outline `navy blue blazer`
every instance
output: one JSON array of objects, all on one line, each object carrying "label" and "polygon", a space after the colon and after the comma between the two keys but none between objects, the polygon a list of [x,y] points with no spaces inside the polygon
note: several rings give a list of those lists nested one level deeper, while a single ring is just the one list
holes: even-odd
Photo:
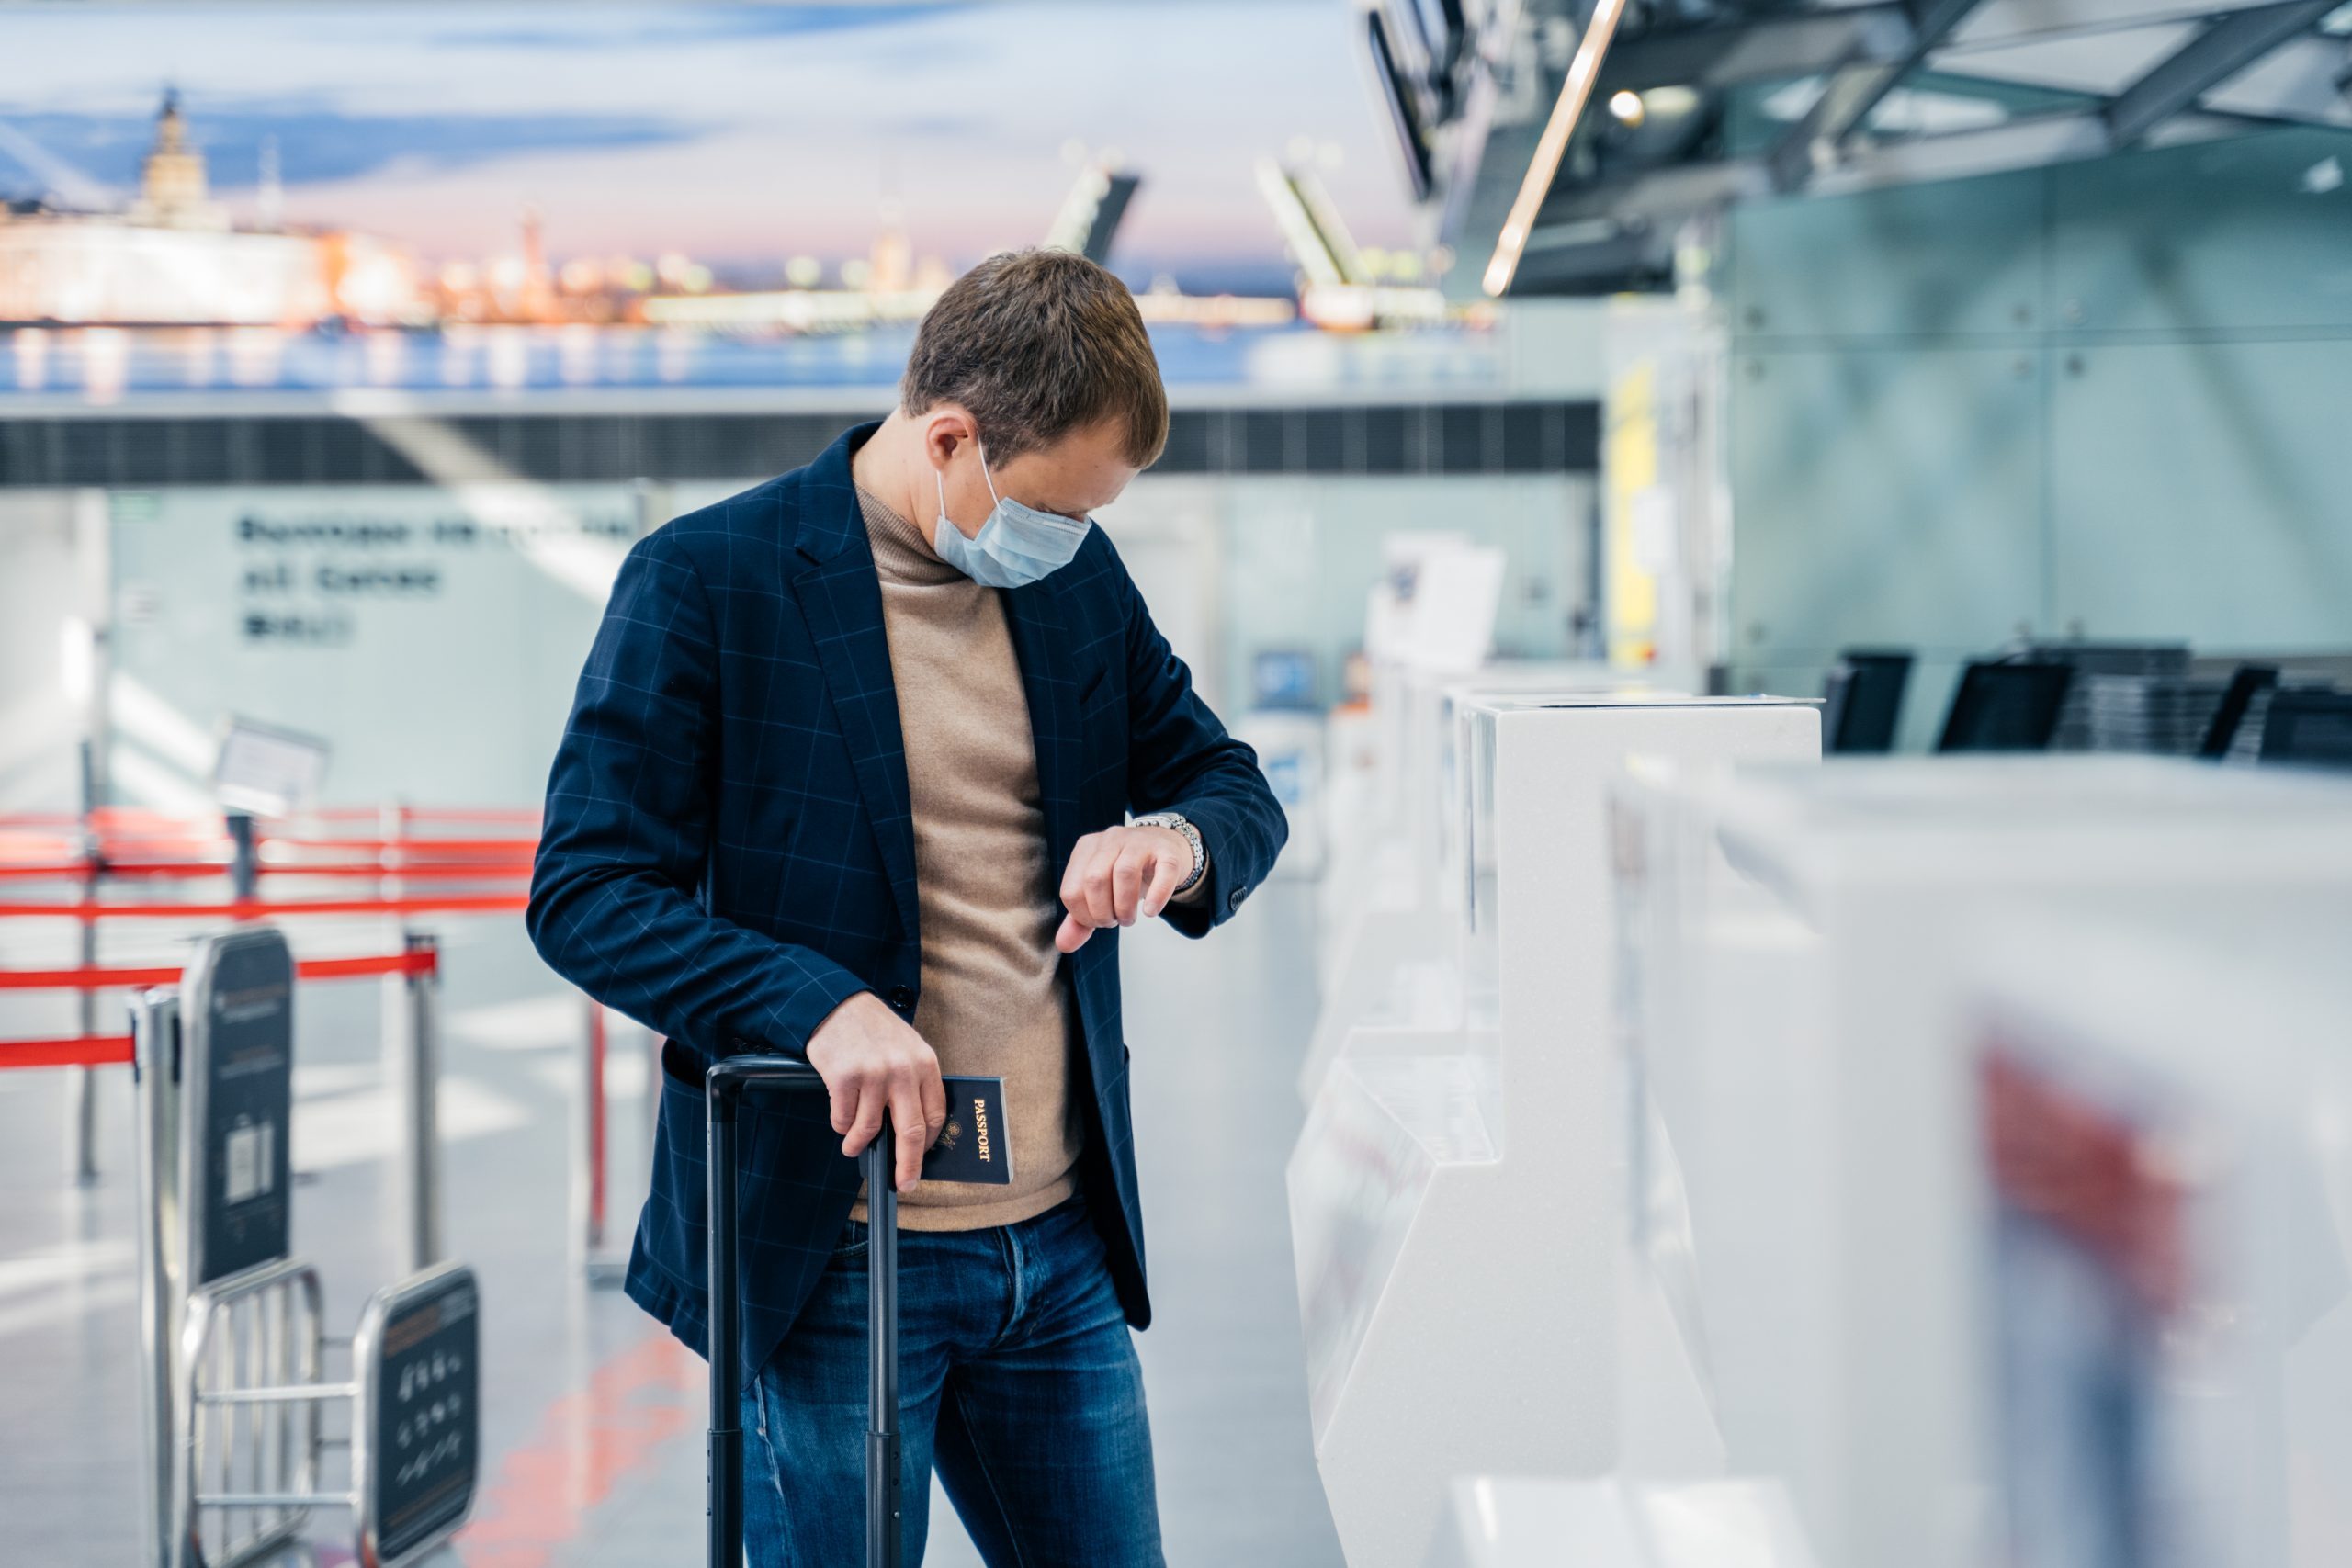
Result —
[{"label": "navy blue blazer", "polygon": [[[920,932],[909,787],[877,576],[851,481],[851,455],[875,426],[847,432],[810,465],[663,525],[633,547],[620,570],[551,771],[526,923],[548,965],[591,996],[668,1037],[654,1171],[626,1277],[628,1294],[699,1352],[707,1353],[704,1068],[711,1059],[752,1050],[801,1055],[811,1033],[840,1001],[869,989],[910,1019],[920,996]],[[1177,809],[1198,826],[1211,860],[1204,897],[1166,908],[1162,919],[1192,937],[1227,919],[1268,874],[1286,836],[1285,820],[1248,746],[1227,734],[1158,630],[1111,542],[1097,526],[1069,567],[1003,598],[1030,710],[1054,887],[1079,837],[1148,809]],[[842,1228],[860,1180],[818,1096],[752,1102],[741,1134],[744,1369],[755,1373],[789,1329]],[[1149,1321],[1114,928],[1063,959],[1082,1039],[1073,1055],[1071,1095],[1089,1118],[1080,1180],[1129,1322]]]}]

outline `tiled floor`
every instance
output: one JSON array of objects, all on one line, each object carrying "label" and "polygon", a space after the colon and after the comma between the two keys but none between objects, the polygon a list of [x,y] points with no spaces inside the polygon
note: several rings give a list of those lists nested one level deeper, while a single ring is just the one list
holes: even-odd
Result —
[{"label": "tiled floor", "polygon": [[[1312,1014],[1311,896],[1303,884],[1265,887],[1241,919],[1199,945],[1150,928],[1126,938],[1127,1025],[1158,1321],[1139,1341],[1150,1394],[1166,1543],[1170,1562],[1314,1568],[1340,1562],[1311,1458],[1282,1178],[1300,1112],[1291,1085]],[[586,1287],[571,1240],[569,1155],[580,1008],[539,966],[515,928],[449,925],[446,947],[444,1119],[450,1249],[479,1270],[485,1302],[484,1477],[474,1520],[447,1558],[473,1568],[620,1568],[698,1562],[703,1512],[703,1369],[614,1291]],[[62,1177],[62,1072],[0,1073],[0,1562],[37,1568],[135,1564],[140,1423],[136,1374],[128,1073],[103,1073],[104,1179],[77,1190]],[[393,1274],[383,1148],[390,1109],[376,1069],[378,993],[368,981],[307,987],[299,1012],[296,1247],[325,1277],[331,1329],[345,1333],[369,1291]],[[643,1075],[639,1036],[614,1037],[616,1213],[632,1214],[644,1156],[632,1092]],[[68,1032],[62,1002],[0,999],[0,1039]],[[943,1499],[935,1500],[931,1564],[977,1563]],[[17,967],[64,958],[53,937],[8,932],[0,962]],[[365,951],[380,938],[350,931],[294,935],[301,952]],[[348,1561],[345,1521],[321,1515],[312,1554],[321,1565]],[[106,956],[136,959],[166,945],[152,933]]]}]

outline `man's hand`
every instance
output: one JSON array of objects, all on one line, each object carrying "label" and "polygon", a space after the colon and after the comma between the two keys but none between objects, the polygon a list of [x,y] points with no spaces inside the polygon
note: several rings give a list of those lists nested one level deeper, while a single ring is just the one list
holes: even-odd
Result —
[{"label": "man's hand", "polygon": [[1056,934],[1055,946],[1064,953],[1075,953],[1097,928],[1131,925],[1139,917],[1157,917],[1193,868],[1193,854],[1188,840],[1175,829],[1160,826],[1120,827],[1084,836],[1076,844],[1060,886],[1060,897],[1069,912]]},{"label": "man's hand", "polygon": [[919,1182],[922,1156],[946,1122],[946,1102],[935,1051],[873,992],[859,992],[838,1005],[811,1036],[805,1055],[829,1089],[832,1130],[843,1134],[842,1154],[854,1158],[875,1138],[886,1110],[891,1118],[896,1147],[895,1190],[904,1191]]}]

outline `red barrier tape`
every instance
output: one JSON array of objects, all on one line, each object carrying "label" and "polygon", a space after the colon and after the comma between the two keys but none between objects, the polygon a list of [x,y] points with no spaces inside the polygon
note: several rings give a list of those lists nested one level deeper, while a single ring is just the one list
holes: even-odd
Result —
[{"label": "red barrier tape", "polygon": [[0,918],[72,919],[85,922],[119,918],[259,919],[275,916],[518,912],[527,908],[527,897],[519,893],[406,897],[389,898],[143,904],[62,902],[58,903],[0,903]]},{"label": "red barrier tape", "polygon": [[[87,990],[173,984],[182,977],[183,967],[172,966],[87,966],[39,970],[0,970],[0,990],[27,989]],[[438,950],[427,948],[390,954],[300,960],[296,967],[300,979],[317,980],[390,975],[419,975],[437,972]]]},{"label": "red barrier tape", "polygon": [[[527,876],[534,867],[529,860],[494,860],[486,857],[479,861],[462,861],[452,863],[416,863],[390,867],[378,863],[264,863],[256,868],[259,874],[309,876],[378,880],[395,875],[419,880],[464,881]],[[103,875],[112,878],[163,879],[201,879],[227,874],[232,868],[224,862],[140,862],[110,861],[103,863]],[[34,880],[83,879],[90,874],[92,862],[76,861],[29,864],[0,863],[0,879]]]},{"label": "red barrier tape", "polygon": [[113,1036],[83,1036],[59,1039],[0,1042],[0,1069],[80,1066],[94,1066],[129,1064],[133,1060],[134,1042],[130,1035]]},{"label": "red barrier tape", "polygon": [[[391,807],[396,819],[405,823],[461,822],[515,824],[538,822],[541,811],[527,807],[447,808]],[[94,824],[133,822],[173,829],[198,822],[209,827],[218,823],[218,817],[185,818],[149,808],[100,806],[90,816]],[[82,815],[69,811],[0,813],[0,827],[80,827]],[[386,808],[379,807],[320,807],[291,820],[347,821],[382,821]],[[289,819],[264,818],[262,821],[274,823]]]}]

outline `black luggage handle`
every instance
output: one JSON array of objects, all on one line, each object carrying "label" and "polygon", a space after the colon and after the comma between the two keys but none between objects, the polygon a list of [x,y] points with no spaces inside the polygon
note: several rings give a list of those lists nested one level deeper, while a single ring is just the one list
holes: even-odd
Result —
[{"label": "black luggage handle", "polygon": [[[741,1568],[743,1548],[742,1435],[740,1424],[740,1305],[738,1261],[737,1103],[742,1093],[754,1088],[824,1092],[824,1084],[814,1068],[797,1059],[757,1055],[729,1057],[712,1066],[706,1077],[710,1405],[707,1456],[708,1568]],[[900,1568],[901,1488],[899,1469],[897,1218],[890,1126],[888,1115],[861,1156],[869,1217],[869,1426],[866,1446],[866,1568]]]}]

